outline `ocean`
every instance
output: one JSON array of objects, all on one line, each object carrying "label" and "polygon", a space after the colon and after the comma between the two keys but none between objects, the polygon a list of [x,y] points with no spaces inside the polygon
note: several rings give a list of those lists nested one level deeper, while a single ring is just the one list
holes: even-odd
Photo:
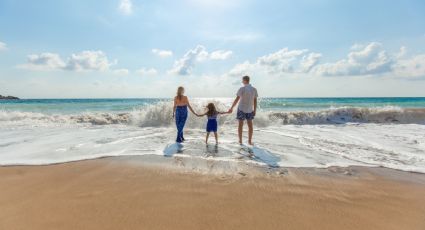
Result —
[{"label": "ocean", "polygon": [[[254,157],[246,156],[237,142],[237,130],[235,114],[219,116],[219,146],[204,144],[206,118],[201,118],[191,115],[188,119],[185,132],[186,142],[181,146],[174,143],[176,132],[172,115],[172,99],[42,99],[0,100],[0,165],[37,165],[50,164],[112,156],[122,156],[135,155],[192,159],[190,169],[197,169],[228,172],[237,171],[237,167],[242,163],[263,167],[311,167],[324,168],[332,166],[347,166],[354,165],[374,167],[385,167],[400,170],[425,173],[425,98],[259,98],[259,109],[255,121],[254,143]],[[215,102],[219,110],[226,111],[232,102],[232,98],[192,98],[191,102],[196,111],[202,112],[208,102]],[[227,166],[216,169],[204,165],[213,161]]]}]

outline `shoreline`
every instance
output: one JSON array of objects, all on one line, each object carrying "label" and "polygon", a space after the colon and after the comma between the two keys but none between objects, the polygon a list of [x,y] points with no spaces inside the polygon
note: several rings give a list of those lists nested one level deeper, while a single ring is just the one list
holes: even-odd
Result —
[{"label": "shoreline", "polygon": [[319,169],[299,168],[282,168],[282,174],[259,167],[231,175],[190,172],[178,167],[161,167],[172,159],[169,158],[156,165],[146,161],[143,157],[131,156],[127,157],[112,157],[40,166],[0,166],[0,229],[183,229],[313,229],[423,229],[425,225],[425,197],[425,175],[383,168],[357,167]]},{"label": "shoreline", "polygon": [[[330,176],[333,175],[343,174],[351,176],[351,170],[354,169],[361,172],[370,172],[374,174],[380,174],[391,179],[398,178],[402,180],[410,180],[411,176],[416,179],[423,177],[425,184],[425,173],[386,167],[385,166],[347,165],[345,166],[335,165],[319,167],[300,166],[288,167],[286,166],[272,167],[265,165],[250,163],[234,163],[237,165],[243,170],[249,170],[257,175],[265,174],[263,176],[271,172],[277,173],[281,171],[294,171],[314,172],[318,174]],[[162,169],[179,173],[191,173],[196,174],[205,175],[209,172],[192,171],[189,169],[170,164],[173,158],[174,157],[180,157],[173,154],[170,156],[154,154],[150,155],[130,155],[108,156],[104,156],[93,158],[74,160],[63,162],[58,162],[43,164],[20,164],[0,165],[0,169],[5,168],[23,167],[27,168],[46,167],[81,163],[95,161],[123,162],[125,164],[132,164],[136,163],[140,166],[147,168]],[[217,164],[220,168],[225,162],[217,161]],[[227,175],[236,174],[236,173],[229,172],[227,173],[217,173],[220,174]],[[201,161],[201,159],[189,158],[188,161],[196,160]],[[202,159],[206,161],[210,159]],[[213,176],[218,174],[210,174]]]}]

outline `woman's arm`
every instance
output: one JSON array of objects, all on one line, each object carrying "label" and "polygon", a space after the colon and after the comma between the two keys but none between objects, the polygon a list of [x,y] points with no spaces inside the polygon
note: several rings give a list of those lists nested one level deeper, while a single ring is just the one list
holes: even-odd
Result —
[{"label": "woman's arm", "polygon": [[176,98],[174,98],[173,112],[172,117],[174,118],[175,117],[176,105]]},{"label": "woman's arm", "polygon": [[189,102],[189,100],[187,97],[187,104],[190,111],[197,116],[199,115],[193,110],[193,109]]}]

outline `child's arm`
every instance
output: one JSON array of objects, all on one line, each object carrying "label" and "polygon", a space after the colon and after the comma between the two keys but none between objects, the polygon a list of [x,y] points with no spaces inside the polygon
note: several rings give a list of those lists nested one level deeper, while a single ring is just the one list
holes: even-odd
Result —
[{"label": "child's arm", "polygon": [[222,115],[226,114],[230,114],[232,112],[228,111],[226,112],[218,112],[218,114]]},{"label": "child's arm", "polygon": [[201,117],[207,115],[206,111],[204,114],[195,114],[199,117]]}]

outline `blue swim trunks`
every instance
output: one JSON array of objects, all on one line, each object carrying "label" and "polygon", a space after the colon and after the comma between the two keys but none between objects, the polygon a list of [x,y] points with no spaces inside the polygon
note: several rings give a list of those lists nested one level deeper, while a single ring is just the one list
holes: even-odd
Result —
[{"label": "blue swim trunks", "polygon": [[244,113],[243,111],[239,110],[237,112],[237,119],[240,120],[253,120],[254,118],[254,114],[253,112],[249,113]]},{"label": "blue swim trunks", "polygon": [[212,119],[208,119],[206,130],[208,132],[217,132],[218,127],[217,120],[218,119],[214,118]]}]

